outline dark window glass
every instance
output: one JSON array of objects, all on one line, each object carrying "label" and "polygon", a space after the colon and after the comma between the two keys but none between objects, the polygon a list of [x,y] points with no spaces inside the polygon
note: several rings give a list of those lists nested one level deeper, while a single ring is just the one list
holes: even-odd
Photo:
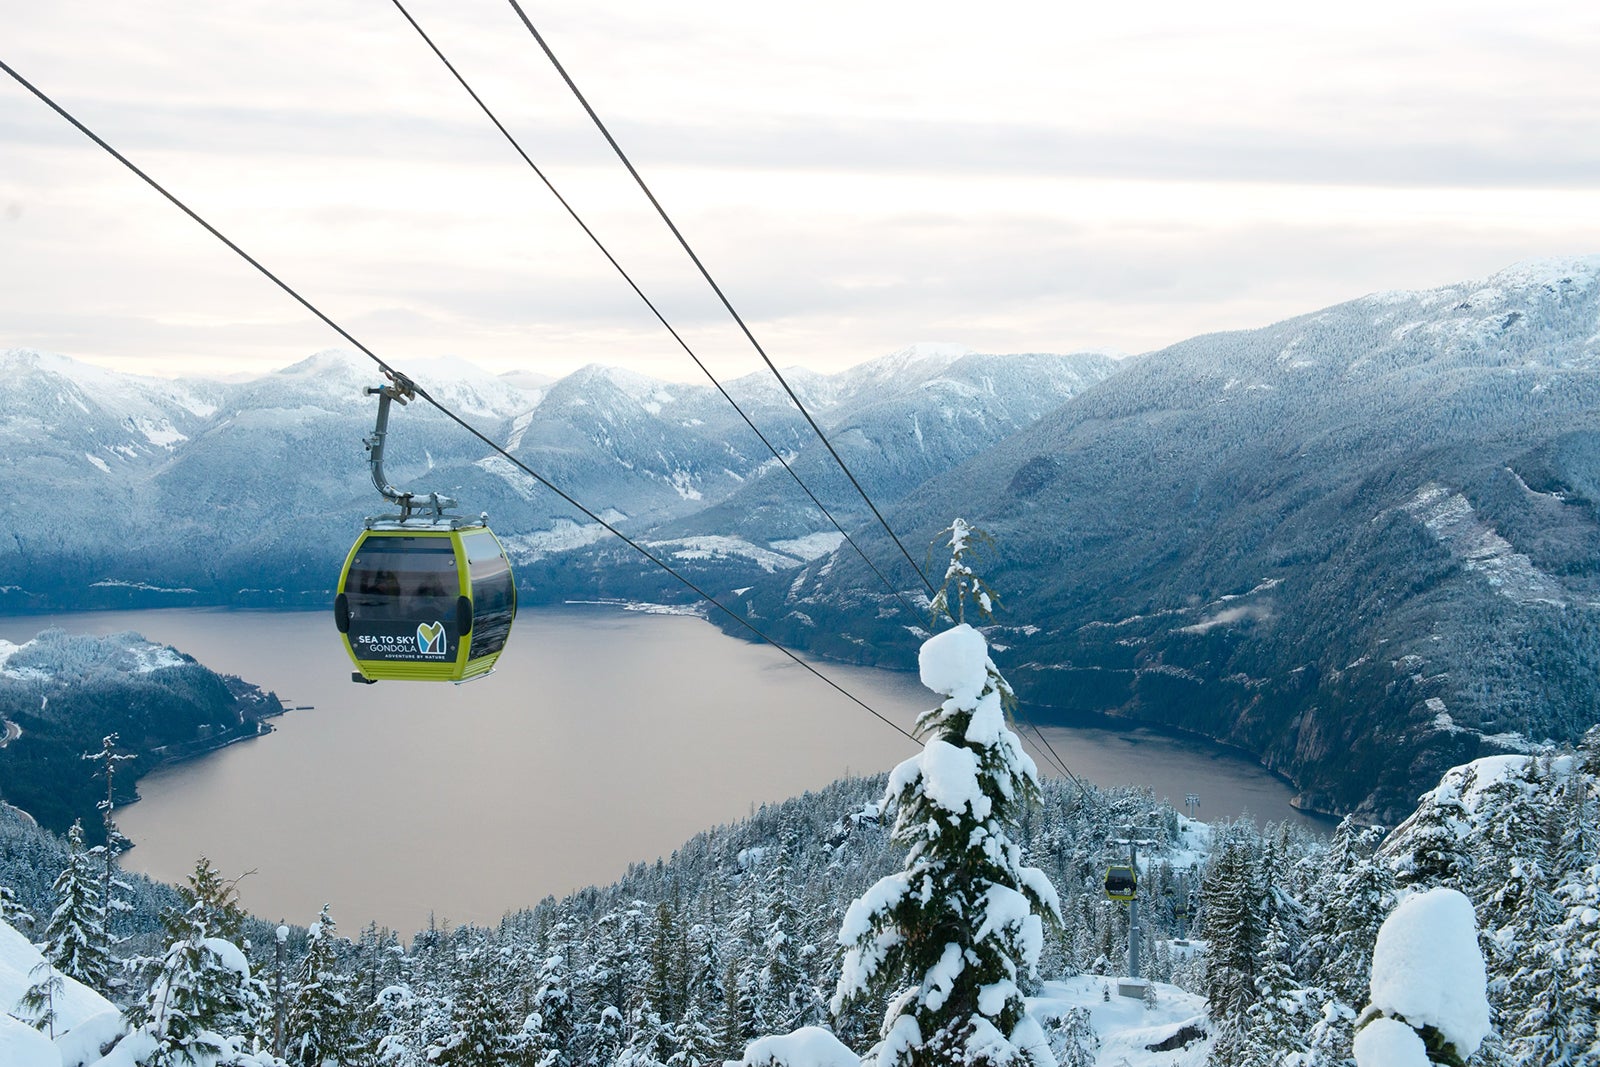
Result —
[{"label": "dark window glass", "polygon": [[407,621],[453,620],[459,587],[452,541],[447,537],[368,537],[352,562],[345,587],[353,619],[380,621]]},{"label": "dark window glass", "polygon": [[500,546],[491,533],[481,531],[462,535],[462,539],[468,562],[474,608],[473,632],[471,636],[471,656],[475,658],[500,651],[506,642],[515,614],[515,590],[509,565]]}]

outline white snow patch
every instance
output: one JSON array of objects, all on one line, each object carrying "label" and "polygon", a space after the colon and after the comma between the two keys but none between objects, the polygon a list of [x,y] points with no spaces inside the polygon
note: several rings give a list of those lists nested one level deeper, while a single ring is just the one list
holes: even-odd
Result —
[{"label": "white snow patch", "polygon": [[1374,946],[1371,976],[1371,1005],[1388,1015],[1401,1017],[1413,1027],[1432,1026],[1468,1060],[1491,1030],[1484,961],[1478,945],[1475,914],[1471,902],[1456,889],[1437,888],[1403,899],[1381,926]]},{"label": "white snow patch", "polygon": [[665,604],[645,602],[629,602],[622,605],[624,611],[653,615],[693,617],[707,617],[708,606],[702,602],[690,604]]},{"label": "white snow patch", "polygon": [[928,740],[919,758],[923,794],[937,806],[954,813],[961,814],[968,810],[979,820],[988,819],[993,803],[982,791],[979,779],[979,765],[977,753],[970,749],[951,744],[939,738]]},{"label": "white snow patch", "polygon": [[[1205,999],[1168,984],[1153,981],[1154,1003],[1117,995],[1117,977],[1082,975],[1064,981],[1043,983],[1039,996],[1027,998],[1029,1016],[1048,1030],[1075,1008],[1087,1012],[1099,1050],[1089,1050],[1096,1065],[1140,1067],[1206,1067],[1214,1037]],[[1193,1043],[1171,1052],[1152,1053],[1148,1046],[1164,1042],[1186,1027],[1201,1035]]]},{"label": "white snow patch", "polygon": [[820,1027],[807,1026],[786,1035],[770,1036],[757,1039],[748,1045],[742,1059],[734,1062],[751,1067],[859,1067],[861,1060],[832,1033]]},{"label": "white snow patch", "polygon": [[818,531],[801,537],[769,542],[769,546],[775,550],[808,562],[831,553],[844,543],[844,535],[836,531]]},{"label": "white snow patch", "polygon": [[741,538],[725,536],[701,536],[647,543],[648,547],[670,553],[674,558],[686,560],[716,560],[739,557],[751,559],[767,573],[795,566],[799,561],[792,557],[764,549]]},{"label": "white snow patch", "polygon": [[170,422],[164,419],[157,421],[146,419],[132,420],[133,428],[143,435],[151,444],[171,450],[175,445],[189,439],[186,435],[175,429]]},{"label": "white snow patch", "polygon": [[[64,1067],[78,1067],[85,1064],[96,1064],[100,1062],[100,1050],[118,1039],[127,1029],[126,1021],[120,1011],[113,1009],[87,1018],[56,1038],[54,1043]],[[0,1063],[7,1062],[0,1057]]]},{"label": "white snow patch", "polygon": [[92,454],[85,453],[85,458],[94,466],[106,474],[110,474],[111,470],[108,464],[101,458]]},{"label": "white snow patch", "polygon": [[[524,534],[502,535],[500,539],[507,552],[519,562],[530,562],[553,554],[578,548],[603,540],[610,534],[600,523],[579,524],[569,519],[556,519],[550,529]],[[600,516],[613,525],[626,519],[625,514],[609,509]]]},{"label": "white snow patch", "polygon": [[672,473],[670,480],[674,489],[682,499],[689,501],[697,501],[702,499],[702,493],[692,485],[693,477],[689,472],[679,470]]},{"label": "white snow patch", "polygon": [[531,426],[535,412],[530,411],[517,416],[512,423],[511,431],[505,445],[506,451],[515,451],[520,445],[527,430]]},{"label": "white snow patch", "polygon": [[[1555,287],[1569,284],[1583,290],[1591,287],[1600,276],[1600,255],[1569,257],[1549,257],[1518,262],[1495,274],[1489,281],[1509,288]],[[1487,288],[1484,292],[1499,291]]]},{"label": "white snow patch", "polygon": [[18,1020],[7,1015],[0,1015],[0,1062],[9,1067],[62,1067],[62,1059],[54,1044],[45,1034]]},{"label": "white snow patch", "polygon": [[1431,1067],[1424,1042],[1417,1032],[1402,1022],[1386,1018],[1378,1018],[1369,1022],[1354,1038],[1353,1049],[1357,1067]]},{"label": "white snow patch", "polygon": [[183,666],[185,661],[173,648],[152,644],[131,646],[129,650],[135,659],[134,673],[150,673],[157,670]]},{"label": "white snow patch", "polygon": [[1569,600],[1557,579],[1534,566],[1527,555],[1519,552],[1489,524],[1481,520],[1465,497],[1437,483],[1427,483],[1401,508],[1416,519],[1468,570],[1480,573],[1498,594],[1522,603],[1547,603],[1565,606]]},{"label": "white snow patch", "polygon": [[174,588],[162,587],[142,582],[135,582],[113,579],[103,579],[90,584],[94,588],[126,588],[141,591],[167,593],[190,594],[197,593],[195,589],[187,587],[178,587]]},{"label": "white snow patch", "polygon": [[[23,935],[8,924],[0,922],[0,1024],[14,1022],[3,1013],[14,1010],[23,995],[39,978],[32,972],[44,962],[38,951]],[[98,993],[69,976],[61,975],[62,988],[55,998],[58,1037],[64,1033],[69,1034],[81,1025],[90,1024],[102,1030],[104,1021],[101,1017],[108,1013],[120,1017],[118,1009]],[[29,1061],[21,1058],[30,1047],[23,1038],[11,1035],[12,1044],[7,1043],[10,1029],[0,1030],[0,1063],[8,1067]],[[50,1054],[49,1067],[61,1067],[62,1060],[56,1045],[23,1022],[17,1025],[40,1037]]]}]

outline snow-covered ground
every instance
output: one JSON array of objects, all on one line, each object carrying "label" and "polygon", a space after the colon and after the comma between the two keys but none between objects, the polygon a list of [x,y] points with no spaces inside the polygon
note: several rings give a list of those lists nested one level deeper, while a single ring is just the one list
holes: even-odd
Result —
[{"label": "snow-covered ground", "polygon": [[1092,1062],[1098,1067],[1201,1067],[1207,1063],[1214,1039],[1204,998],[1165,983],[1149,983],[1154,994],[1143,1000],[1118,995],[1118,986],[1123,978],[1083,975],[1065,981],[1044,983],[1040,996],[1029,999],[1029,1010],[1049,1031],[1075,1007],[1088,1011],[1090,1027],[1098,1042]]},{"label": "snow-covered ground", "polygon": [[[1142,1000],[1118,995],[1119,978],[1082,975],[1062,982],[1045,982],[1039,996],[1028,999],[1028,1010],[1056,1045],[1062,1040],[1061,1023],[1077,1008],[1088,1014],[1090,1038],[1085,1044],[1095,1067],[1206,1067],[1214,1039],[1203,998],[1164,983],[1150,983],[1154,994]],[[751,1043],[742,1060],[733,1062],[754,1067],[857,1067],[860,1059],[824,1030],[810,1026],[792,1034],[769,1037]]]},{"label": "snow-covered ground", "polygon": [[99,1062],[101,1047],[126,1031],[121,1014],[108,1000],[70,977],[62,976],[62,988],[55,997],[56,1035],[54,1041],[15,1016],[26,1015],[18,1005],[28,988],[44,978],[43,958],[24,935],[0,921],[0,1064],[4,1067],[78,1067]]}]

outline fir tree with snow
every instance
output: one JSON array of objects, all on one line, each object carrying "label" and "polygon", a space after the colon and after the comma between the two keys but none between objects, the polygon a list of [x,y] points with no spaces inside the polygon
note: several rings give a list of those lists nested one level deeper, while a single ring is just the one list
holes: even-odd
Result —
[{"label": "fir tree with snow", "polygon": [[0,921],[19,929],[30,926],[35,922],[34,916],[18,901],[14,888],[7,885],[0,885]]},{"label": "fir tree with snow", "polygon": [[1023,866],[1021,848],[1013,839],[1024,806],[1036,799],[1039,787],[1036,767],[1007,723],[1006,710],[1013,692],[990,658],[984,635],[963,620],[968,600],[986,618],[997,601],[969,566],[975,532],[959,518],[950,529],[951,562],[934,607],[956,624],[926,640],[918,656],[923,684],[948,699],[916,720],[925,748],[892,772],[885,795],[898,809],[892,838],[909,849],[903,870],[878,881],[848,909],[838,940],[847,948],[832,1008],[837,1015],[848,1001],[872,992],[889,994],[879,1041],[863,1061],[879,1067],[1055,1067],[1043,1030],[1027,1015],[1020,984],[1034,975],[1042,947],[1045,922],[1060,923],[1059,901],[1053,885],[1039,869]]},{"label": "fir tree with snow", "polygon": [[724,1045],[722,1041],[726,1016],[726,991],[724,983],[725,967],[719,949],[717,932],[704,924],[697,924],[689,931],[689,972],[688,1009],[696,1012],[697,1016],[715,1037],[714,1051],[721,1054],[732,1054],[735,1050]]},{"label": "fir tree with snow", "polygon": [[296,973],[285,1021],[285,1059],[299,1067],[320,1067],[324,1063],[345,1064],[351,1062],[354,1048],[353,1019],[349,977],[340,971],[335,950],[336,926],[326,903],[309,929],[307,951]]},{"label": "fir tree with snow", "polygon": [[59,1016],[55,1005],[64,988],[63,976],[47,959],[33,968],[29,977],[37,979],[27,989],[17,1003],[17,1009],[22,1013],[22,1017],[37,1029],[44,1032],[54,1041]]},{"label": "fir tree with snow", "polygon": [[1212,1017],[1241,1031],[1245,1011],[1256,1000],[1256,970],[1265,931],[1262,922],[1262,890],[1254,830],[1235,825],[1220,832],[1203,881],[1200,930],[1209,943],[1204,991],[1210,1003]]},{"label": "fir tree with snow", "polygon": [[667,1062],[667,1067],[696,1067],[720,1059],[717,1039],[713,1030],[706,1022],[697,1004],[691,1002],[673,1030],[671,1041],[674,1050]]},{"label": "fir tree with snow", "polygon": [[147,991],[125,1011],[127,1022],[152,1046],[148,1067],[217,1062],[243,1058],[259,1044],[257,1029],[265,1013],[266,997],[263,985],[252,977],[248,961],[237,944],[245,915],[238,907],[236,880],[227,880],[202,856],[179,895],[183,904],[161,916],[171,941],[160,956],[134,961],[151,978]]},{"label": "fir tree with snow", "polygon": [[442,1067],[499,1067],[508,1062],[512,1049],[513,1018],[498,994],[492,947],[482,940],[477,940],[458,953],[454,977],[448,1028],[427,1050],[427,1060]]},{"label": "fir tree with snow", "polygon": [[788,849],[781,844],[763,881],[764,912],[761,933],[761,966],[756,975],[756,993],[761,1003],[761,1014],[769,1028],[781,1032],[788,1032],[808,1022],[816,995],[810,987],[799,949],[797,910],[791,895],[791,873]]},{"label": "fir tree with snow", "polygon": [[573,1034],[569,968],[565,951],[554,951],[543,960],[535,980],[531,1011],[525,1019],[520,1043],[528,1061],[536,1067],[569,1067],[572,1061],[568,1052]]},{"label": "fir tree with snow", "polygon": [[97,774],[104,777],[106,784],[105,797],[96,804],[100,813],[104,841],[93,850],[102,861],[101,884],[101,900],[105,911],[108,936],[112,933],[112,924],[119,913],[131,910],[125,896],[132,887],[116,877],[116,861],[131,843],[121,832],[115,821],[115,801],[116,773],[119,765],[137,757],[118,751],[119,734],[111,733],[102,738],[102,748],[98,752],[84,754],[82,758],[98,764]]},{"label": "fir tree with snow", "polygon": [[1246,1010],[1243,1024],[1245,1055],[1240,1061],[1242,1067],[1271,1067],[1284,1061],[1285,1055],[1306,1052],[1305,1036],[1311,1020],[1304,1018],[1305,996],[1289,965],[1291,948],[1279,917],[1275,915],[1268,920],[1266,935],[1258,953],[1255,982],[1257,998]]},{"label": "fir tree with snow", "polygon": [[259,1009],[259,991],[254,988],[245,955],[231,941],[209,935],[203,903],[196,902],[183,913],[188,925],[186,936],[172,943],[154,965],[153,981],[144,997],[127,1011],[128,1023],[151,1038],[153,1050],[149,1063],[153,1067],[216,1061],[251,1046],[254,1019]]},{"label": "fir tree with snow", "polygon": [[47,959],[62,972],[97,990],[107,990],[111,967],[109,940],[105,928],[105,913],[99,899],[97,873],[92,867],[92,859],[85,849],[81,823],[75,822],[68,833],[69,859],[53,886],[58,903],[43,931],[42,951]]}]

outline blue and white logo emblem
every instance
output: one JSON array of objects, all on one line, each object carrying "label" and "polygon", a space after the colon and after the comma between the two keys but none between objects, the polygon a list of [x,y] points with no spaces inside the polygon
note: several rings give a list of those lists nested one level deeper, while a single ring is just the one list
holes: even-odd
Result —
[{"label": "blue and white logo emblem", "polygon": [[417,631],[417,646],[419,654],[442,656],[446,654],[445,641],[445,630],[442,622],[436,621],[430,623],[419,624]]}]

